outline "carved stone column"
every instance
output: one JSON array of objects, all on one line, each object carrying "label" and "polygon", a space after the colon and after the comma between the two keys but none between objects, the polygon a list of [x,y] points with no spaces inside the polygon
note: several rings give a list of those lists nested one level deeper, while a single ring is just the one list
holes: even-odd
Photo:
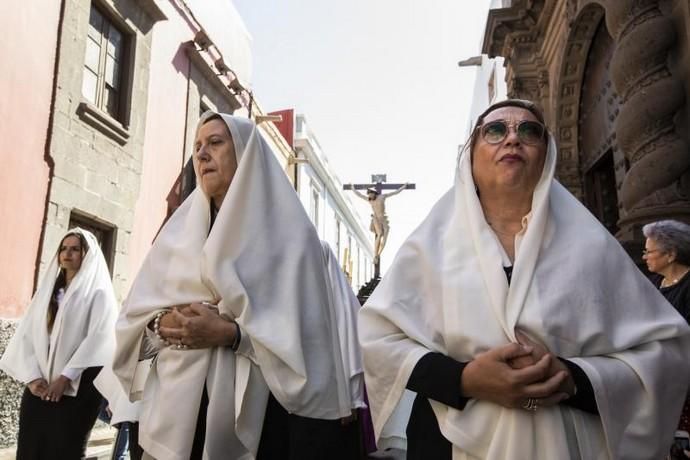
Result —
[{"label": "carved stone column", "polygon": [[648,221],[690,213],[690,161],[689,146],[677,133],[674,121],[679,111],[686,106],[683,84],[672,76],[667,65],[668,56],[677,39],[675,25],[659,10],[659,0],[609,0],[606,4],[606,25],[616,43],[611,66],[611,78],[621,101],[620,113],[615,123],[618,144],[629,164],[629,169],[623,181],[619,195],[622,201],[624,214],[620,223],[624,240],[634,238],[634,230]]}]

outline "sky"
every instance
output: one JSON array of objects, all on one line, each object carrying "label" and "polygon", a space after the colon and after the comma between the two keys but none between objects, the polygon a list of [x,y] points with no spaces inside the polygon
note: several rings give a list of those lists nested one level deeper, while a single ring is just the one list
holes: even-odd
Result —
[{"label": "sky", "polygon": [[[292,108],[304,115],[335,172],[343,183],[370,182],[370,174],[385,173],[389,182],[415,183],[418,188],[390,198],[386,203],[391,225],[391,233],[381,261],[384,271],[408,235],[421,223],[437,200],[452,186],[458,146],[465,140],[476,69],[458,67],[457,62],[479,54],[489,0],[232,0],[252,37],[252,80],[250,85],[264,112]],[[368,229],[368,204],[351,197]]]}]

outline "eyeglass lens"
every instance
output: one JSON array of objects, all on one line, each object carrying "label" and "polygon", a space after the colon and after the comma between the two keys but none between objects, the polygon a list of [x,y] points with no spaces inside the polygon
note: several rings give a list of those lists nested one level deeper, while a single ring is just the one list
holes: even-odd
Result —
[{"label": "eyeglass lens", "polygon": [[[544,133],[544,126],[538,122],[526,120],[517,123],[517,134],[520,141],[529,144],[537,144],[543,139]],[[491,144],[495,144],[503,141],[508,134],[509,126],[504,120],[497,120],[485,124],[482,129],[483,137],[485,141]]]}]

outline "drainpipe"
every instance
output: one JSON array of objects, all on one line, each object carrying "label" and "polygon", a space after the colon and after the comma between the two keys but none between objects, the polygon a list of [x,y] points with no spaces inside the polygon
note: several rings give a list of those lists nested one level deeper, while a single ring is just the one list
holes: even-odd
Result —
[{"label": "drainpipe", "polygon": [[[192,66],[192,58],[187,54],[187,61],[188,59],[186,98],[184,118],[184,125],[183,138],[182,153],[180,171],[180,178],[178,200],[178,206],[180,206],[184,199],[183,195],[184,191],[185,167],[186,164],[185,159],[185,154],[187,146],[188,138],[189,111],[190,103],[191,76]],[[191,46],[195,46],[193,42],[192,42]]]}]

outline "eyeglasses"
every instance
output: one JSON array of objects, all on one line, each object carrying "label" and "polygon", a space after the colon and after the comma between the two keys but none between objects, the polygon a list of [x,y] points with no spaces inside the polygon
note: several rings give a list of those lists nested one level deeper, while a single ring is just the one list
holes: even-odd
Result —
[{"label": "eyeglasses", "polygon": [[662,252],[661,251],[660,249],[656,249],[650,250],[645,249],[642,251],[642,255],[645,256],[647,256],[654,253],[658,252]]},{"label": "eyeglasses", "polygon": [[544,125],[537,121],[525,120],[515,123],[510,124],[504,120],[495,120],[484,124],[479,128],[483,139],[490,144],[497,144],[502,142],[507,137],[510,127],[514,128],[520,141],[528,145],[532,145],[541,143],[545,136],[545,129]]}]

